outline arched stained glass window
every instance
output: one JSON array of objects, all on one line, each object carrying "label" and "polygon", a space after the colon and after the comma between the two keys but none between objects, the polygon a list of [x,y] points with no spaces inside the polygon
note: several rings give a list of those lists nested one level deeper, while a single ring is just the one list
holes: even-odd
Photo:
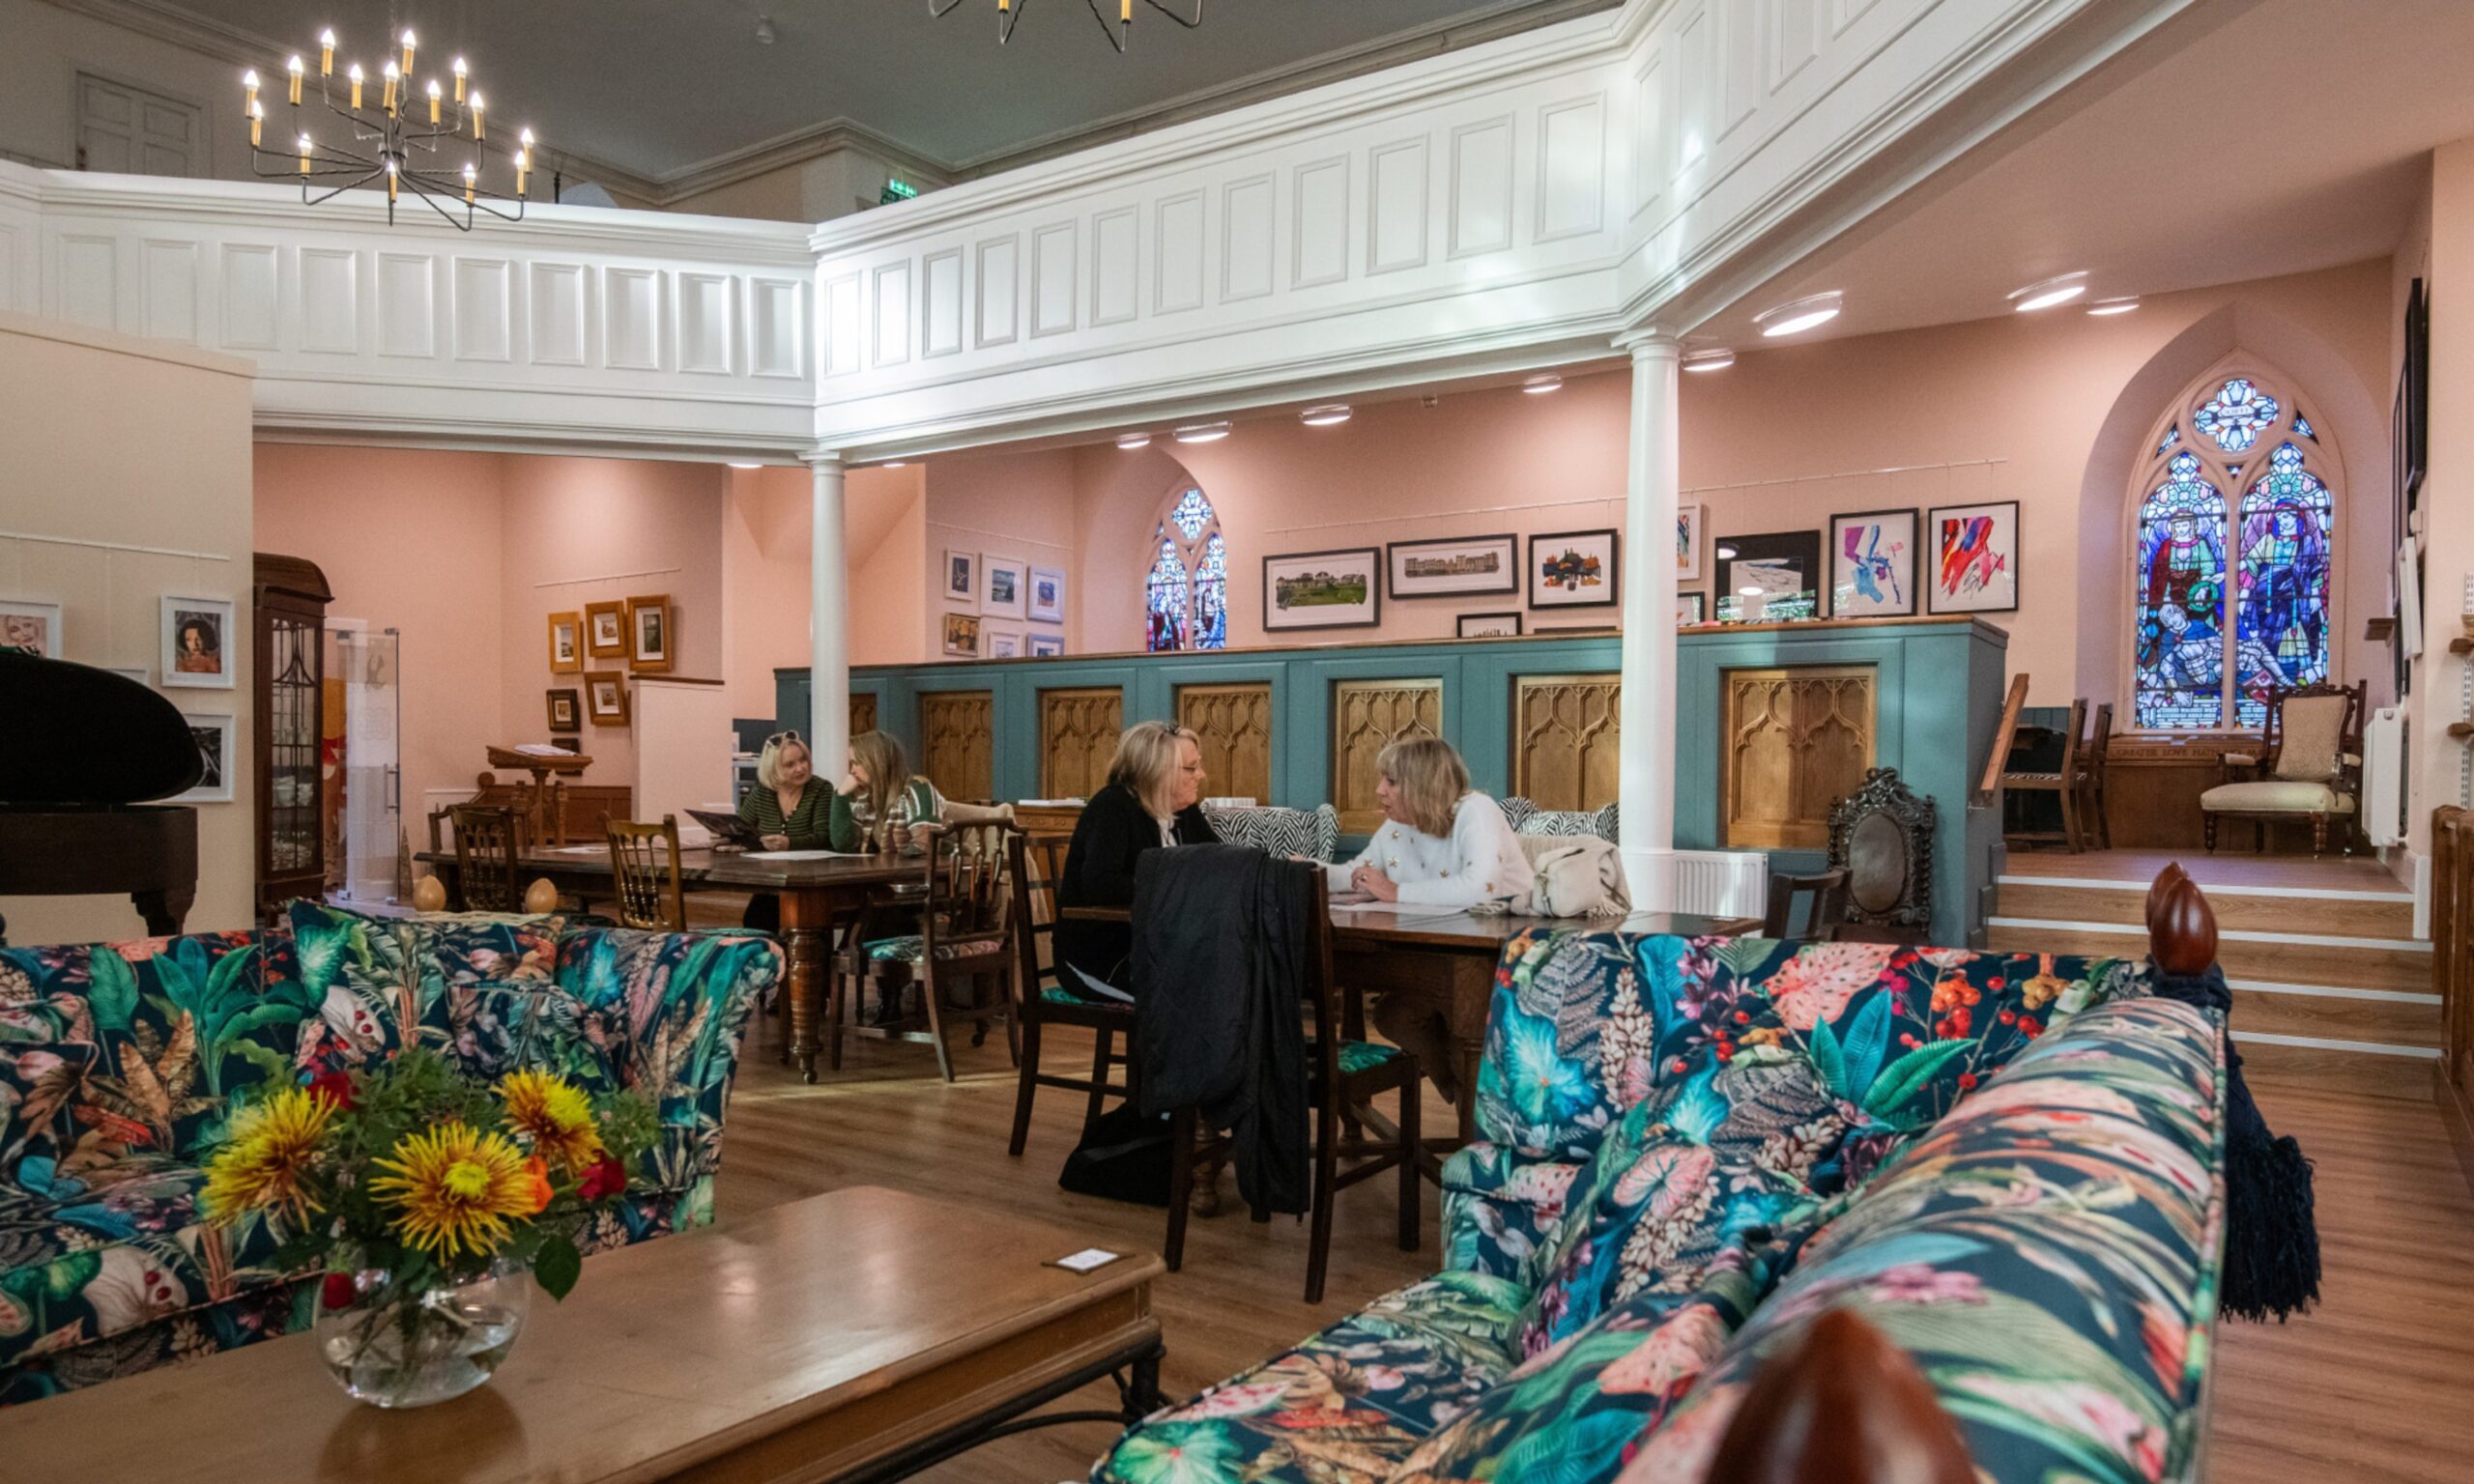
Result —
[{"label": "arched stained glass window", "polygon": [[1156,553],[1146,576],[1147,650],[1223,649],[1226,640],[1227,567],[1224,542],[1214,507],[1198,489],[1189,488],[1171,497],[1155,529]]},{"label": "arched stained glass window", "polygon": [[[2260,726],[2269,689],[2328,679],[2333,527],[2333,471],[2319,436],[2291,402],[2254,375],[2211,376],[2173,407],[2133,491],[2138,501],[2134,549],[2134,717],[2142,728],[2195,729]],[[2186,425],[2199,435],[2185,442],[2179,432]]]}]

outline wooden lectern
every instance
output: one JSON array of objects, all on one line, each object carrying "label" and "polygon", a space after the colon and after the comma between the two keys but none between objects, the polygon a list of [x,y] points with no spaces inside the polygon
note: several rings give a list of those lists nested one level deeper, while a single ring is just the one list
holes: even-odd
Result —
[{"label": "wooden lectern", "polygon": [[593,759],[582,754],[530,752],[491,745],[487,747],[487,759],[491,767],[528,771],[532,781],[529,789],[520,788],[532,840],[554,846],[564,846],[565,776],[581,774]]}]

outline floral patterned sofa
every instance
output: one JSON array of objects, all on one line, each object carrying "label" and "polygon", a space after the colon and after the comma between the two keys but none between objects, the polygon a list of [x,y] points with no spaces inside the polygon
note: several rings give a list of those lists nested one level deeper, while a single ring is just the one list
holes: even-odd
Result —
[{"label": "floral patterned sofa", "polygon": [[734,933],[670,935],[603,928],[566,930],[561,918],[368,918],[302,901],[283,930],[0,951],[0,1404],[21,1402],[306,1327],[311,1284],[272,1265],[274,1239],[254,1219],[219,1230],[198,1216],[203,1161],[236,1112],[270,1091],[383,1059],[411,1043],[437,1047],[480,1077],[544,1065],[585,1083],[617,1082],[654,1099],[663,1130],[641,1174],[654,1194],[630,1200],[581,1236],[590,1251],[708,1221],[724,1115],[749,1005],[781,975],[781,951],[768,937]]},{"label": "floral patterned sofa", "polygon": [[1682,1484],[1702,1479],[1754,1372],[1830,1311],[1856,1312],[1918,1365],[1987,1482],[2095,1484],[2194,1478],[2224,1216],[2224,1067],[2220,1017],[2148,993],[2143,962],[1861,946],[1566,932],[1515,939],[1501,961],[1476,1108],[1482,1138],[1445,1167],[1446,1270],[1381,1298],[1286,1353],[1132,1428],[1093,1470],[1097,1484]]}]

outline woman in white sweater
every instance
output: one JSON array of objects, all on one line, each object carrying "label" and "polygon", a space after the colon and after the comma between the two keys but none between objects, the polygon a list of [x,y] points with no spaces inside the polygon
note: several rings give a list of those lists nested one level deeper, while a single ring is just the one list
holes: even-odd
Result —
[{"label": "woman in white sweater", "polygon": [[[1359,891],[1384,901],[1462,908],[1496,902],[1514,914],[1530,911],[1532,872],[1517,837],[1497,802],[1472,787],[1466,764],[1453,747],[1437,737],[1421,737],[1394,742],[1378,757],[1377,798],[1388,819],[1354,860],[1326,867],[1332,892]],[[1457,1103],[1461,1091],[1448,1038],[1449,986],[1388,991],[1376,1004],[1372,1020],[1385,1036],[1416,1056],[1447,1099]]]}]

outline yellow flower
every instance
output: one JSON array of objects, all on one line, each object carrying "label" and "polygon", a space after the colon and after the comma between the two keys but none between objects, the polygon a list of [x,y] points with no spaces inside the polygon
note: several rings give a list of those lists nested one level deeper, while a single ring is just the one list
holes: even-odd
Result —
[{"label": "yellow flower", "polygon": [[480,1256],[495,1250],[508,1236],[507,1216],[527,1216],[534,1213],[532,1175],[524,1153],[504,1134],[482,1132],[462,1122],[405,1136],[395,1147],[394,1158],[372,1161],[378,1169],[393,1171],[369,1183],[373,1196],[401,1210],[394,1226],[406,1243],[446,1261],[463,1252]]},{"label": "yellow flower", "polygon": [[595,1129],[590,1101],[582,1092],[561,1078],[536,1070],[520,1070],[505,1077],[498,1087],[512,1128],[531,1139],[534,1153],[573,1173],[589,1168],[602,1154],[603,1146]]},{"label": "yellow flower", "polygon": [[242,1112],[233,1122],[228,1140],[209,1161],[204,1202],[209,1220],[226,1225],[251,1210],[278,1210],[300,1224],[320,1208],[302,1182],[316,1156],[336,1104],[321,1095],[297,1087]]}]

